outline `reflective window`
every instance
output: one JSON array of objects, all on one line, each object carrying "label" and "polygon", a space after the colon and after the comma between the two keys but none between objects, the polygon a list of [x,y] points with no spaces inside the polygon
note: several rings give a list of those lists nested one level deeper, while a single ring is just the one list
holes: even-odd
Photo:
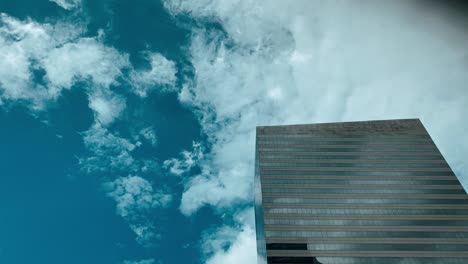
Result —
[{"label": "reflective window", "polygon": [[399,147],[393,146],[385,147],[369,147],[365,148],[351,147],[346,147],[328,148],[320,147],[322,148],[316,147],[299,147],[301,146],[293,147],[288,145],[281,148],[279,147],[258,147],[258,151],[275,151],[279,152],[280,151],[284,152],[295,151],[320,152],[331,152],[329,153],[338,152],[405,152],[432,151],[438,153],[437,149],[434,147],[423,148],[421,147]]},{"label": "reflective window", "polygon": [[427,219],[417,220],[392,220],[370,219],[354,219],[350,220],[344,219],[308,219],[286,218],[274,218],[270,217],[272,218],[265,219],[265,224],[268,225],[327,225],[350,226],[380,226],[378,225],[387,226],[468,226],[468,220],[431,220]]},{"label": "reflective window", "polygon": [[388,257],[384,258],[366,257],[367,258],[349,257],[317,257],[317,263],[330,264],[464,264],[468,263],[468,259],[464,258],[448,258],[444,257],[436,258],[429,258],[425,257],[417,258],[405,257],[403,261],[402,258],[392,258]]},{"label": "reflective window", "polygon": [[261,169],[260,175],[335,175],[358,176],[415,176],[454,176],[454,174],[451,170],[443,171],[411,171],[397,170],[382,171],[362,170],[363,171],[354,170],[356,171],[342,170],[286,170],[278,168],[279,169],[273,169]]},{"label": "reflective window", "polygon": [[265,231],[266,237],[303,237],[318,238],[322,237],[333,238],[468,238],[468,233],[464,232],[399,232],[369,231]]},{"label": "reflective window", "polygon": [[449,205],[454,204],[468,204],[468,199],[403,199],[393,198],[389,199],[373,198],[358,199],[350,197],[351,198],[289,198],[283,197],[279,198],[273,197],[264,197],[263,200],[264,203],[305,203],[332,204],[388,204],[402,203],[407,204],[445,204]]},{"label": "reflective window", "polygon": [[425,185],[454,185],[459,186],[459,182],[456,180],[411,180],[388,180],[384,179],[380,180],[364,180],[342,179],[262,179],[262,184],[366,184],[370,185],[387,184],[392,185],[390,184]]},{"label": "reflective window", "polygon": [[357,215],[355,214],[362,215],[370,214],[379,215],[388,215],[386,214],[395,215],[395,214],[402,215],[464,215],[468,215],[468,210],[460,209],[393,209],[378,209],[356,208],[349,209],[347,208],[284,208],[264,208],[264,213],[279,214],[307,214],[312,215],[316,214]]},{"label": "reflective window", "polygon": [[423,146],[432,147],[434,146],[432,141],[402,141],[394,140],[388,141],[390,140],[360,141],[348,141],[350,140],[342,141],[338,140],[330,141],[306,140],[259,140],[257,142],[257,146],[278,145],[352,145],[350,146],[358,145],[366,145],[364,146],[373,145],[378,145],[376,146],[382,145],[397,146],[401,145],[423,147]]},{"label": "reflective window", "polygon": [[463,189],[437,189],[433,190],[429,189],[375,189],[322,189],[314,188],[316,189],[308,188],[263,188],[263,193],[305,193],[328,194],[395,194],[396,196],[399,194],[466,194]]},{"label": "reflective window", "polygon": [[260,167],[266,169],[273,167],[348,167],[361,168],[359,167],[366,168],[449,168],[446,163],[319,163],[315,162],[311,163],[299,162],[260,162]]},{"label": "reflective window", "polygon": [[372,153],[372,155],[366,155],[366,153],[362,153],[362,155],[357,154],[355,155],[343,155],[339,154],[335,155],[319,155],[312,153],[308,154],[307,152],[290,152],[285,154],[280,152],[265,152],[261,154],[261,160],[276,159],[322,159],[329,160],[327,159],[336,160],[344,159],[353,160],[436,160],[445,162],[442,157],[442,156],[436,153],[429,153],[425,152],[419,153],[405,153],[408,155],[402,155],[402,153],[397,153],[393,155]]},{"label": "reflective window", "polygon": [[414,250],[423,251],[468,251],[468,245],[463,245],[455,244],[457,245],[445,244],[441,245],[427,244],[345,244],[322,243],[318,244],[306,244],[306,248],[309,250],[347,250],[354,251],[361,250],[365,251],[374,250],[401,250],[416,251]]}]

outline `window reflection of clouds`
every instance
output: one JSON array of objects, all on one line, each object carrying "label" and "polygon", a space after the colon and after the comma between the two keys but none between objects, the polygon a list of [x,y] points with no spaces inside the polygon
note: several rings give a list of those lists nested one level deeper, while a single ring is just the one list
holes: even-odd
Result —
[{"label": "window reflection of clouds", "polygon": [[[468,224],[468,197],[448,165],[418,120],[411,120],[382,127],[371,122],[348,124],[329,124],[314,126],[292,126],[267,128],[261,133],[257,133],[257,149],[261,179],[267,241],[283,241],[279,238],[303,243],[310,240],[308,249],[315,251],[330,251],[329,256],[346,251],[352,252],[425,251],[429,252],[438,251],[454,254],[458,251],[468,251],[468,232],[464,232]],[[318,257],[319,263],[348,264],[393,264],[467,263],[452,257],[448,263],[445,258],[436,259],[407,257],[393,258],[380,258]],[[418,240],[421,244],[408,242]],[[344,243],[339,243],[344,239],[349,239]]]}]

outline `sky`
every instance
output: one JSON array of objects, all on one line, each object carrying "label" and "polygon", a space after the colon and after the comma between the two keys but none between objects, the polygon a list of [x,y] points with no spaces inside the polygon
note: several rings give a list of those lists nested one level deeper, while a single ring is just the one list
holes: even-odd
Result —
[{"label": "sky", "polygon": [[358,0],[354,1],[210,0],[0,0],[0,263],[164,264],[169,263],[256,264],[253,198],[255,126],[407,118],[420,118],[464,186],[468,186],[468,122],[468,30],[467,5],[459,1],[406,0],[382,1]]}]

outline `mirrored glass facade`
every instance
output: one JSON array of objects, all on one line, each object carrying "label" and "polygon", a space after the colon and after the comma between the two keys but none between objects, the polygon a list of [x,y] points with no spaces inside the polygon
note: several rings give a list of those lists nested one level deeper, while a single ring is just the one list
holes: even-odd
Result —
[{"label": "mirrored glass facade", "polygon": [[255,201],[258,260],[259,264],[274,263],[374,264],[468,264],[468,196],[455,175],[418,119],[393,120],[282,126],[258,127],[256,136]]}]

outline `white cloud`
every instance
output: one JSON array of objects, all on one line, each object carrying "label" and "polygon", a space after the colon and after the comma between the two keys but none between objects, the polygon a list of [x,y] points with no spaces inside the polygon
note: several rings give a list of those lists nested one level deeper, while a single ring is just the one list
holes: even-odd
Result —
[{"label": "white cloud", "polygon": [[146,97],[150,91],[155,89],[159,87],[163,91],[175,89],[176,73],[177,71],[174,62],[167,59],[159,53],[151,53],[147,52],[146,56],[150,63],[150,69],[146,70],[136,70],[132,71],[131,76],[131,82],[135,93],[142,97]]},{"label": "white cloud", "polygon": [[43,60],[44,62],[44,69],[47,74],[47,78],[51,86],[58,87],[70,87],[76,79],[90,79],[96,85],[104,87],[108,87],[115,82],[116,78],[121,75],[121,69],[130,66],[127,55],[123,55],[113,48],[105,46],[98,38],[82,38],[77,41],[72,43],[67,43],[63,46],[52,49]]},{"label": "white cloud", "polygon": [[117,213],[123,217],[130,217],[134,214],[140,212],[146,212],[151,209],[159,207],[166,207],[171,200],[171,195],[154,192],[152,185],[145,179],[137,176],[130,176],[118,178],[112,182],[107,183],[106,187],[112,190],[107,194],[117,202]]},{"label": "white cloud", "polygon": [[156,264],[155,260],[153,259],[147,259],[145,260],[135,261],[131,261],[127,260],[122,263],[124,264]]},{"label": "white cloud", "polygon": [[48,0],[55,3],[61,7],[67,10],[70,10],[79,7],[81,4],[81,0]]},{"label": "white cloud", "polygon": [[[120,76],[122,68],[130,67],[127,55],[121,54],[113,48],[105,46],[98,37],[92,38],[80,38],[86,27],[80,23],[72,24],[58,21],[53,24],[41,24],[29,19],[22,21],[4,14],[0,14],[0,96],[3,102],[22,100],[35,109],[43,109],[47,102],[58,97],[62,89],[69,89],[78,80],[90,80],[92,88],[107,89],[110,85],[115,83],[115,79]],[[46,74],[41,82],[32,81],[36,70],[43,70]]]},{"label": "white cloud", "polygon": [[158,138],[156,134],[156,133],[152,127],[147,127],[140,130],[139,135],[149,142],[152,146],[156,146],[158,142]]},{"label": "white cloud", "polygon": [[[437,9],[436,5],[422,4],[417,1],[376,1],[361,0],[358,4],[345,1],[245,1],[235,0],[219,2],[207,0],[194,2],[174,0],[166,2],[166,7],[174,14],[188,14],[196,18],[211,19],[220,22],[229,37],[211,31],[197,30],[193,32],[190,54],[195,74],[193,83],[187,83],[179,95],[180,100],[197,108],[204,130],[213,146],[201,166],[210,169],[192,178],[183,196],[181,207],[183,213],[190,214],[206,204],[221,208],[229,207],[239,202],[252,200],[255,125],[265,125],[420,117],[437,144],[464,184],[468,186],[468,176],[465,158],[468,154],[468,142],[465,138],[468,95],[466,88],[468,81],[468,33],[465,26],[466,18],[455,10]],[[227,252],[219,249],[221,256]]]},{"label": "white cloud", "polygon": [[[222,4],[215,1],[196,2],[170,1],[166,4],[174,13],[187,12],[198,17],[213,17],[220,22],[229,34],[230,39],[202,30],[194,32],[191,48],[191,56],[196,75],[193,85],[187,85],[181,96],[186,102],[203,109],[202,124],[214,145],[209,162],[214,171],[203,180],[196,178],[187,193],[193,189],[205,186],[229,189],[226,193],[233,200],[246,195],[234,195],[245,190],[240,185],[252,186],[252,169],[242,171],[234,168],[253,168],[254,127],[260,125],[416,117],[420,117],[455,169],[468,151],[468,141],[460,141],[464,134],[464,118],[467,114],[468,96],[465,86],[468,80],[468,51],[464,48],[468,43],[468,33],[458,24],[445,21],[450,14],[439,13],[428,16],[422,14],[416,2],[395,1],[377,4],[371,1],[361,1],[360,6],[342,1],[321,3],[313,1],[296,1],[292,4],[279,1],[230,1]],[[227,172],[237,172],[236,184],[229,183],[230,177],[223,177]],[[208,196],[204,204],[214,204],[220,201],[208,201]],[[460,172],[464,180],[465,172]]]},{"label": "white cloud", "polygon": [[31,101],[35,107],[41,107],[45,99],[53,97],[53,93],[32,81],[33,71],[42,68],[42,59],[47,55],[49,51],[62,44],[75,38],[81,33],[80,29],[59,23],[53,25],[49,24],[40,24],[29,19],[22,21],[1,13],[0,16],[0,96],[4,101],[13,100],[24,100]]},{"label": "white cloud", "polygon": [[82,166],[83,170],[89,173],[109,172],[116,173],[136,173],[139,169],[139,164],[132,156],[131,152],[137,147],[128,140],[115,135],[102,126],[98,123],[96,123],[87,131],[83,133],[83,136],[85,147],[93,154],[89,157],[80,159],[80,165]]},{"label": "white cloud", "polygon": [[89,97],[89,107],[93,110],[95,114],[95,118],[99,123],[103,125],[107,125],[111,123],[120,116],[121,112],[125,109],[126,105],[125,98],[114,94],[106,90],[95,90]]},{"label": "white cloud", "polygon": [[185,150],[180,153],[182,157],[179,159],[174,158],[164,161],[163,166],[164,168],[169,169],[169,173],[180,176],[185,173],[190,171],[194,166],[196,166],[203,157],[203,149],[202,145],[198,142],[192,142],[192,151]]},{"label": "white cloud", "polygon": [[225,226],[218,228],[215,232],[204,237],[203,242],[203,249],[208,256],[206,262],[208,264],[225,264],[248,263],[257,263],[257,258],[256,251],[251,249],[256,249],[256,241],[255,230],[252,215],[253,213],[251,208],[235,215],[236,227]]},{"label": "white cloud", "polygon": [[165,207],[169,204],[172,198],[171,195],[164,193],[161,191],[155,191],[150,182],[143,178],[138,176],[130,176],[126,177],[120,177],[111,182],[106,183],[105,187],[108,191],[108,196],[114,199],[117,204],[117,213],[129,222],[131,228],[137,236],[137,241],[141,243],[147,243],[152,239],[158,237],[154,225],[147,221],[148,214],[155,209]]}]

